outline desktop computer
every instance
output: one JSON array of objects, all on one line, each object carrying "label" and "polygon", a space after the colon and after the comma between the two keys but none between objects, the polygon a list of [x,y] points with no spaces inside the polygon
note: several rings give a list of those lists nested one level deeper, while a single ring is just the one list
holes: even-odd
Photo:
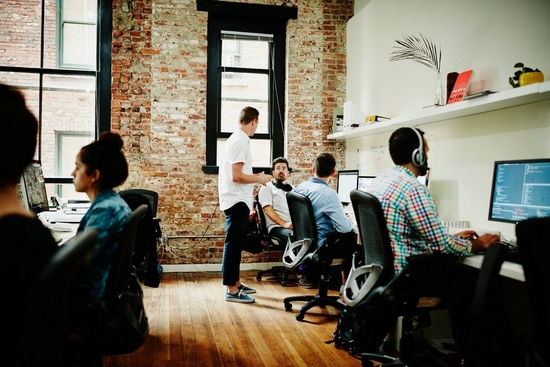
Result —
[{"label": "desktop computer", "polygon": [[350,202],[350,192],[358,187],[359,170],[341,170],[338,172],[337,183],[337,192],[341,202],[344,205],[348,205]]}]

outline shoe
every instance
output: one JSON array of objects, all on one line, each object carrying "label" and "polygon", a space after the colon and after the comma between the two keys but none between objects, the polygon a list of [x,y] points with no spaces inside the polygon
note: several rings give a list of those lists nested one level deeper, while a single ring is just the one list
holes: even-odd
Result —
[{"label": "shoe", "polygon": [[313,283],[309,281],[305,275],[303,275],[298,278],[297,283],[300,287],[307,289],[311,289],[314,287]]},{"label": "shoe", "polygon": [[238,287],[239,291],[241,291],[246,294],[251,294],[256,293],[256,289],[250,287],[243,283],[240,283],[242,284]]},{"label": "shoe", "polygon": [[236,294],[225,293],[225,301],[229,302],[246,303],[254,303],[255,299],[239,290]]}]

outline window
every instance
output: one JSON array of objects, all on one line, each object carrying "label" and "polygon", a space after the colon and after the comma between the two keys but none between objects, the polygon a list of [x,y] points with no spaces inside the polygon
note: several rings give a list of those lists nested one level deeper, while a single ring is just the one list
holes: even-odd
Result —
[{"label": "window", "polygon": [[3,35],[0,39],[0,82],[16,87],[25,95],[28,105],[39,121],[39,137],[35,159],[41,161],[49,195],[64,194],[72,183],[69,167],[74,166],[76,144],[92,141],[102,131],[110,129],[110,53],[96,51],[101,47],[111,50],[112,15],[111,2],[106,0],[30,0],[23,2],[4,2],[0,22]]},{"label": "window", "polygon": [[58,13],[58,29],[59,41],[58,54],[60,67],[84,68],[93,70],[95,68],[97,37],[96,27],[97,11],[97,0],[59,0]]},{"label": "window", "polygon": [[207,173],[218,173],[217,167],[226,140],[239,126],[239,113],[244,106],[253,106],[260,111],[260,124],[251,141],[254,171],[269,171],[272,159],[284,155],[284,113],[286,26],[287,20],[297,16],[297,8],[284,8],[282,16],[279,12],[281,7],[253,4],[223,3],[226,8],[214,7],[208,9],[208,3],[197,2],[198,10],[208,10],[208,42],[206,142],[206,165],[202,170]]}]

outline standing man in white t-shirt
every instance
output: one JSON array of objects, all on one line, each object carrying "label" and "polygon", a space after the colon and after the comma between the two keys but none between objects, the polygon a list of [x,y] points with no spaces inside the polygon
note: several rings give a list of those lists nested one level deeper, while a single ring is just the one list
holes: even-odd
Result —
[{"label": "standing man in white t-shirt", "polygon": [[223,285],[226,286],[225,300],[229,302],[252,303],[256,300],[248,294],[256,293],[256,290],[240,282],[240,266],[242,247],[245,241],[249,214],[253,207],[253,191],[256,183],[264,185],[271,180],[272,176],[263,173],[253,174],[250,147],[250,138],[256,132],[259,121],[259,111],[252,107],[244,107],[240,114],[240,128],[229,137],[225,145],[222,160],[219,165],[219,178],[218,185],[220,208],[226,214],[226,236],[222,261],[222,277]]}]

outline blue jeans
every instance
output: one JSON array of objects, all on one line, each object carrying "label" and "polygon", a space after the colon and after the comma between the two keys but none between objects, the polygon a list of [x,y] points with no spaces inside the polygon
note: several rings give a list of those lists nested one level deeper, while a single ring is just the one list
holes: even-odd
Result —
[{"label": "blue jeans", "polygon": [[292,241],[293,231],[290,229],[286,228],[277,226],[278,227],[274,227],[269,231],[269,235],[276,237],[280,242],[281,247],[285,247],[287,243],[288,239],[289,235],[290,236]]},{"label": "blue jeans", "polygon": [[240,267],[242,247],[244,243],[248,225],[248,217],[251,211],[244,202],[239,202],[230,208],[224,211],[226,218],[226,235],[222,260],[222,277],[223,285],[228,286],[234,286],[240,279]]}]

